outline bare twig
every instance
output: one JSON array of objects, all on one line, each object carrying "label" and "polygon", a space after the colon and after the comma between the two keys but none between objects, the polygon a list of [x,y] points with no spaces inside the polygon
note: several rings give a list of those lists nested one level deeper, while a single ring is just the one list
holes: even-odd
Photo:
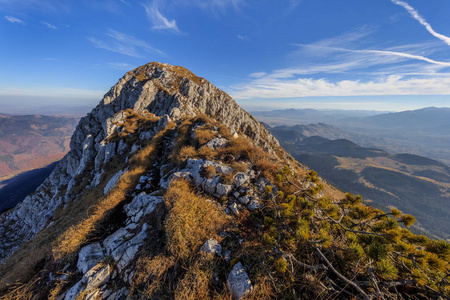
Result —
[{"label": "bare twig", "polygon": [[348,284],[355,288],[361,295],[363,299],[369,300],[370,298],[359,286],[352,281],[348,279],[337,271],[324,255],[317,246],[315,242],[314,244],[313,244],[316,250],[324,261],[328,266],[337,276]]}]

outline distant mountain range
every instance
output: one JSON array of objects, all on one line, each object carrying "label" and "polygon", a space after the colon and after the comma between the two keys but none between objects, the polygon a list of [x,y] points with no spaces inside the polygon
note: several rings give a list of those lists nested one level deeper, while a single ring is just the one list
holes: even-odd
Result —
[{"label": "distant mountain range", "polygon": [[[355,136],[344,131],[340,132],[338,128],[324,124],[314,124],[307,126],[303,125],[270,127],[266,125],[289,153],[300,162],[315,170],[331,183],[341,189],[356,194],[361,194],[371,205],[384,210],[394,207],[417,216],[418,228],[422,229],[429,234],[444,238],[450,238],[450,167],[438,161],[417,155],[407,154],[392,154],[379,149],[362,147],[347,139],[338,138],[344,136]],[[325,137],[339,137],[333,140]]]},{"label": "distant mountain range", "polygon": [[[391,153],[409,153],[433,158],[450,165],[450,108],[442,108],[431,107],[423,109],[392,113],[368,111],[313,110],[309,109],[298,110],[294,109],[284,110],[276,110],[268,112],[254,112],[257,119],[273,127],[286,125],[291,126],[308,125],[311,133],[304,133],[308,136],[317,135],[332,139],[344,138],[352,141],[364,147],[380,148]],[[321,125],[319,126],[309,126],[312,123]],[[296,128],[301,131],[306,129]]]}]

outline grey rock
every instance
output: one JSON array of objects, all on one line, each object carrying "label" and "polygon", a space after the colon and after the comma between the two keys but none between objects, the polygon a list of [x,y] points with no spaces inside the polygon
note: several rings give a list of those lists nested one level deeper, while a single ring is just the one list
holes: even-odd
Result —
[{"label": "grey rock", "polygon": [[131,236],[131,235],[125,228],[121,228],[109,236],[103,241],[103,245],[106,251],[106,254],[109,255],[117,248],[124,243],[125,240]]},{"label": "grey rock", "polygon": [[240,172],[241,173],[237,173],[234,177],[234,182],[236,187],[238,188],[249,182],[250,178],[247,174]]},{"label": "grey rock", "polygon": [[116,184],[118,181],[120,177],[124,172],[123,170],[120,170],[110,179],[104,188],[104,195],[107,195]]},{"label": "grey rock", "polygon": [[246,205],[250,202],[251,198],[248,196],[242,196],[244,197],[240,197],[238,200],[239,202],[245,205]]},{"label": "grey rock", "polygon": [[233,203],[229,205],[228,208],[232,211],[234,215],[238,216],[239,214],[238,207],[236,203]]},{"label": "grey rock", "polygon": [[219,148],[223,148],[223,147],[227,146],[228,142],[228,140],[224,138],[215,138],[211,140],[205,145],[208,147],[215,150],[215,149]]},{"label": "grey rock", "polygon": [[231,185],[227,185],[220,183],[216,185],[216,193],[217,193],[219,197],[226,196],[227,196],[232,192],[233,188]]},{"label": "grey rock", "polygon": [[99,270],[94,274],[91,276],[87,278],[86,288],[84,288],[88,291],[90,291],[102,286],[108,282],[114,270],[113,269],[110,265],[106,265],[106,266]]},{"label": "grey rock", "polygon": [[112,256],[116,264],[119,271],[123,271],[132,261],[147,236],[146,232],[147,228],[147,224],[144,224],[143,228],[142,228],[141,232],[134,237],[120,245],[119,247],[112,252]]},{"label": "grey rock", "polygon": [[127,296],[129,292],[127,288],[124,287],[119,290],[109,295],[110,296],[105,299],[109,300],[118,300],[127,299]]},{"label": "grey rock", "polygon": [[79,253],[78,258],[77,267],[82,273],[86,273],[86,272],[97,264],[104,256],[103,250],[99,243],[93,243],[82,248]]},{"label": "grey rock", "polygon": [[251,200],[247,207],[250,210],[255,210],[260,208],[264,206],[263,205],[259,203],[260,202],[255,199]]},{"label": "grey rock", "polygon": [[76,299],[79,294],[84,290],[84,285],[82,281],[83,280],[79,280],[75,285],[71,287],[65,295],[65,296],[64,300],[72,300]]},{"label": "grey rock", "polygon": [[242,298],[252,291],[253,288],[250,280],[241,262],[235,263],[235,265],[229,275],[227,284],[228,288],[236,300]]},{"label": "grey rock", "polygon": [[222,256],[222,248],[218,241],[214,239],[210,239],[204,243],[200,249],[200,251],[202,251],[208,253],[215,254],[219,256]]},{"label": "grey rock", "polygon": [[156,205],[163,202],[162,197],[158,197],[147,195],[144,191],[138,195],[128,204],[123,207],[128,217],[130,218],[131,222],[137,223],[142,216],[149,214],[155,210]]}]

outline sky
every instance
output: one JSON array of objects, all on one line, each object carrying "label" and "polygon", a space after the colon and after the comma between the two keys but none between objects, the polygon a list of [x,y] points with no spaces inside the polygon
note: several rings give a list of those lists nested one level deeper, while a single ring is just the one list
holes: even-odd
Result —
[{"label": "sky", "polygon": [[183,0],[0,0],[0,113],[19,109],[23,111],[51,106],[94,107],[108,90],[129,70],[152,61],[184,66],[227,92],[246,110],[260,110],[293,108],[339,109],[397,111],[433,106],[450,107],[450,0]]}]

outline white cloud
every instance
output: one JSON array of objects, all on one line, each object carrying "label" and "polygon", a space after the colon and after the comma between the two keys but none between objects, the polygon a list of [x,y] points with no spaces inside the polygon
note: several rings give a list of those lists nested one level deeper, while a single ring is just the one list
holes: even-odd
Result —
[{"label": "white cloud", "polygon": [[48,28],[56,30],[57,28],[57,27],[47,22],[43,21],[42,20],[42,24],[48,27]]},{"label": "white cloud", "polygon": [[449,95],[450,74],[441,70],[450,67],[450,62],[431,59],[428,55],[440,51],[442,47],[436,47],[436,43],[430,43],[403,45],[383,50],[361,49],[349,49],[342,46],[348,46],[365,45],[361,39],[367,35],[365,31],[356,31],[307,45],[296,45],[300,47],[289,55],[293,62],[291,67],[274,70],[266,74],[259,72],[250,74],[251,79],[246,83],[231,87],[228,92],[238,99],[267,99],[336,96],[417,95]]},{"label": "white cloud", "polygon": [[363,82],[356,80],[343,80],[336,82],[332,82],[326,79],[299,78],[286,80],[257,80],[240,87],[235,87],[231,89],[230,94],[237,99],[268,98],[276,99],[281,98],[309,97],[338,96],[359,96],[392,95],[449,95],[450,77],[432,78],[418,78],[404,79],[400,76],[392,75],[378,80]]},{"label": "white cloud", "polygon": [[450,45],[450,37],[448,37],[442,34],[436,32],[426,20],[419,14],[417,10],[416,10],[407,3],[403,1],[399,0],[391,0],[391,2],[397,5],[401,6],[407,10],[411,16],[415,19],[426,28],[427,31],[434,36],[439,39],[446,43],[448,45]]},{"label": "white cloud", "polygon": [[393,51],[383,50],[372,50],[368,49],[360,50],[347,49],[335,47],[317,47],[320,48],[325,48],[331,50],[346,52],[357,53],[361,53],[374,54],[388,56],[394,56],[423,61],[430,63],[447,67],[450,67],[450,62],[441,61],[437,61],[424,56],[411,54],[407,53]]},{"label": "white cloud", "polygon": [[10,22],[13,23],[22,24],[20,25],[24,25],[27,24],[23,21],[15,17],[11,16],[5,16],[5,19]]},{"label": "white cloud", "polygon": [[86,38],[93,43],[95,47],[108,50],[114,52],[133,57],[144,57],[144,53],[156,54],[162,56],[166,55],[164,52],[152,46],[145,41],[129,35],[110,29],[106,35],[112,39],[112,41],[108,42],[91,37]]},{"label": "white cloud", "polygon": [[180,33],[181,32],[177,26],[175,20],[169,20],[160,13],[159,7],[160,1],[158,0],[154,0],[150,3],[146,3],[148,4],[144,5],[146,12],[147,16],[151,22],[153,24],[152,29],[157,30],[168,30],[176,33]]},{"label": "white cloud", "polygon": [[52,87],[44,88],[36,87],[31,89],[25,88],[0,88],[0,96],[22,96],[45,97],[55,98],[58,97],[67,97],[86,98],[90,99],[91,98],[101,99],[105,93],[104,91],[79,89],[63,87]]},{"label": "white cloud", "polygon": [[264,72],[256,72],[251,74],[250,73],[249,77],[254,78],[260,78],[268,74]]},{"label": "white cloud", "polygon": [[231,7],[235,9],[239,9],[241,4],[244,3],[244,0],[180,0],[177,2],[188,2],[189,4],[193,4],[203,9],[210,9],[224,11],[227,7]]},{"label": "white cloud", "polygon": [[108,63],[109,66],[114,69],[125,70],[127,70],[128,71],[136,68],[136,66],[131,64],[125,63],[120,63],[114,62],[116,63]]}]

